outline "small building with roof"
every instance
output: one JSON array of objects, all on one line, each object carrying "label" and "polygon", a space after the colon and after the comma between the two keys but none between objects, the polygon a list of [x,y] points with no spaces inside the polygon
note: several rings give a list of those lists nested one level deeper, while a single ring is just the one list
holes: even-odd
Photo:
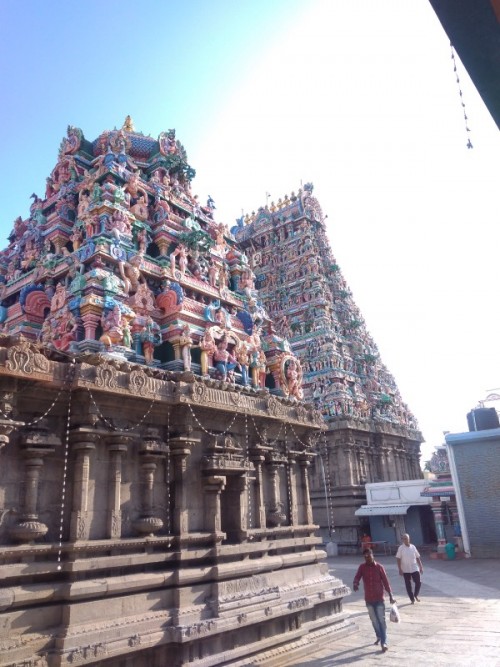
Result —
[{"label": "small building with roof", "polygon": [[366,490],[367,504],[361,506],[355,513],[365,524],[366,531],[369,531],[375,551],[386,553],[393,553],[395,545],[400,545],[402,534],[407,532],[411,535],[412,541],[417,547],[435,544],[436,538],[431,506],[433,498],[423,496],[422,493],[428,484],[428,480],[422,479],[416,480],[401,480],[386,482],[366,484]]}]

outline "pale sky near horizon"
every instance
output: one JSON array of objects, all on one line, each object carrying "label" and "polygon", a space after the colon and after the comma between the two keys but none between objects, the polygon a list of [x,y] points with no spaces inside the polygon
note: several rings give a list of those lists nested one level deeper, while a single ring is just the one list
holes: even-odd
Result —
[{"label": "pale sky near horizon", "polygon": [[138,130],[156,137],[163,130],[175,128],[197,173],[192,189],[203,201],[209,194],[215,199],[217,217],[231,226],[239,215],[279,198],[311,180],[326,216],[332,250],[385,363],[419,423],[425,439],[422,462],[443,442],[442,431],[467,431],[466,413],[500,383],[500,363],[496,352],[500,319],[497,313],[497,262],[499,238],[497,182],[500,141],[499,131],[457,57],[473,150],[466,149],[467,138],[448,39],[427,0],[241,0],[187,0],[183,3],[157,0],[68,3],[61,0],[4,0],[0,5],[0,84],[4,95],[0,111],[0,247],[4,247],[15,217],[28,215],[31,192],[42,194],[68,123],[81,128],[88,139],[121,124],[130,113]]}]

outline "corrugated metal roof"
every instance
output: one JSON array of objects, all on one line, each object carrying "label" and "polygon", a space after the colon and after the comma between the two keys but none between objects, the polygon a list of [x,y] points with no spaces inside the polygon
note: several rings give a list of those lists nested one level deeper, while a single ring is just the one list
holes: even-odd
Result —
[{"label": "corrugated metal roof", "polygon": [[382,505],[378,506],[372,505],[364,505],[354,512],[356,516],[371,516],[394,515],[401,515],[406,514],[408,509],[412,505],[404,504],[406,505],[400,504],[396,505]]}]

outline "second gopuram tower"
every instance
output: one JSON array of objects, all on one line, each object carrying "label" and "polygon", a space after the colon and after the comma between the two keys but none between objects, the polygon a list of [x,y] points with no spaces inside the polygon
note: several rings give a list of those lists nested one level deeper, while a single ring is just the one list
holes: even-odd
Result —
[{"label": "second gopuram tower", "polygon": [[276,334],[288,338],[301,366],[298,370],[306,399],[314,402],[324,415],[328,430],[312,475],[312,498],[316,522],[320,524],[324,537],[328,537],[335,521],[335,540],[342,549],[359,544],[359,532],[363,527],[355,512],[366,500],[364,485],[369,482],[414,479],[422,477],[419,463],[421,436],[416,420],[402,399],[394,379],[385,366],[332,252],[326,233],[324,215],[309,183],[297,193],[257,210],[256,214],[240,219],[232,231],[250,260],[251,271],[246,279],[258,288],[260,297],[276,326]]}]

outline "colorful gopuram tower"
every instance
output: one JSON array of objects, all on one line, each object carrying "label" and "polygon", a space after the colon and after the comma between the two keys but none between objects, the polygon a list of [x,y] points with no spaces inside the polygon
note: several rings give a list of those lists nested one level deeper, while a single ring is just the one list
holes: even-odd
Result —
[{"label": "colorful gopuram tower", "polygon": [[232,230],[240,247],[248,255],[253,281],[264,306],[274,321],[276,333],[290,340],[292,350],[299,360],[298,368],[306,400],[312,401],[323,414],[328,426],[328,431],[312,473],[312,495],[315,517],[327,539],[335,521],[335,540],[345,550],[357,547],[363,525],[354,513],[365,501],[364,483],[389,480],[421,478],[422,474],[419,465],[421,436],[415,419],[402,399],[393,377],[384,365],[334,256],[326,235],[324,216],[310,183],[297,193],[259,209],[257,213],[240,220]]},{"label": "colorful gopuram tower", "polygon": [[79,664],[124,667],[282,664],[354,629],[341,606],[349,589],[330,572],[313,517],[309,488],[309,469],[325,424],[319,411],[301,401],[300,366],[286,339],[276,334],[255,290],[248,260],[226,228],[216,220],[211,199],[203,206],[190,191],[194,172],[172,129],[155,139],[136,132],[129,117],[121,129],[105,132],[92,142],[80,130],[69,126],[43,197],[34,196],[28,219],[18,218],[0,258],[0,666],[54,667]]}]

